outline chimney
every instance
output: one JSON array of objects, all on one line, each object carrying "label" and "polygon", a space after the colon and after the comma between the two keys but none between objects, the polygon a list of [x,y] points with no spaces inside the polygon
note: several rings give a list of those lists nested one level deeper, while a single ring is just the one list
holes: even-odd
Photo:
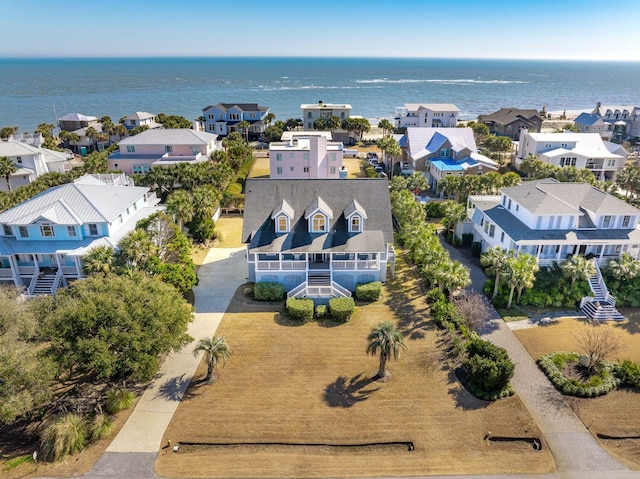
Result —
[{"label": "chimney", "polygon": [[318,104],[321,108],[323,105],[323,104],[322,100],[320,100],[319,99]]}]

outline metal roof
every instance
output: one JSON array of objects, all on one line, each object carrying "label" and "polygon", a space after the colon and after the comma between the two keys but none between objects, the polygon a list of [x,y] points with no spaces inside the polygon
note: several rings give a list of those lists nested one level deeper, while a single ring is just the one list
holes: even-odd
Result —
[{"label": "metal roof", "polygon": [[179,129],[152,129],[146,130],[136,135],[127,138],[119,142],[120,145],[196,145],[209,144],[217,139],[217,135],[211,133],[198,131],[190,129],[183,128]]}]

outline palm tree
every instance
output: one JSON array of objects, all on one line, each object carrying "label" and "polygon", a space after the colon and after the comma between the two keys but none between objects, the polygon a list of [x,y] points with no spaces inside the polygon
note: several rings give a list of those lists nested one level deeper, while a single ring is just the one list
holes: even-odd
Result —
[{"label": "palm tree", "polygon": [[385,136],[379,140],[378,139],[377,145],[382,151],[384,156],[382,161],[386,164],[389,161],[389,171],[392,175],[393,171],[393,167],[394,159],[402,154],[402,151],[397,141],[393,137],[389,136]]},{"label": "palm tree", "polygon": [[177,223],[181,230],[184,223],[188,223],[194,217],[194,206],[192,197],[186,190],[179,190],[172,193],[167,199],[166,205],[168,213],[173,216]]},{"label": "palm tree", "polygon": [[263,121],[264,125],[267,126],[271,125],[271,124],[276,118],[275,114],[271,112],[269,112],[264,116]]},{"label": "palm tree", "polygon": [[332,134],[334,133],[336,129],[340,128],[341,124],[341,119],[337,116],[333,115],[328,118],[327,118],[325,122],[325,126],[330,130]]},{"label": "palm tree", "polygon": [[510,288],[510,292],[507,307],[509,310],[512,305],[513,295],[516,289],[518,290],[517,302],[519,302],[522,291],[525,287],[532,287],[535,280],[535,274],[539,269],[536,257],[525,253],[518,256],[508,258],[506,264],[506,270],[507,282]]},{"label": "palm tree", "polygon": [[379,369],[376,377],[381,379],[386,377],[386,363],[391,357],[398,361],[401,350],[406,350],[406,345],[404,344],[402,335],[391,322],[384,321],[379,323],[376,327],[372,328],[371,332],[367,338],[369,342],[367,349],[367,354],[375,355],[379,354]]},{"label": "palm tree", "polygon": [[453,232],[457,223],[463,221],[466,217],[466,210],[464,206],[453,201],[447,201],[442,203],[443,223],[447,229],[447,237],[450,229],[453,234]]},{"label": "palm tree", "polygon": [[92,146],[95,150],[96,148],[95,141],[98,135],[98,132],[96,128],[92,126],[90,126],[85,129],[85,136],[91,140]]},{"label": "palm tree", "polygon": [[246,141],[248,142],[248,138],[250,126],[251,126],[249,122],[247,120],[243,120],[238,123],[236,127],[239,132],[243,135],[244,135]]},{"label": "palm tree", "polygon": [[566,259],[560,266],[563,276],[571,280],[572,287],[577,280],[586,281],[596,274],[596,268],[592,260],[587,259],[581,255],[573,255]]},{"label": "palm tree", "polygon": [[383,133],[383,136],[385,136],[389,133],[393,132],[394,131],[394,127],[392,123],[387,119],[382,119],[378,124],[378,128],[382,129]]},{"label": "palm tree", "polygon": [[119,258],[134,268],[137,268],[138,265],[146,261],[149,257],[153,255],[155,247],[147,232],[141,229],[136,229],[122,238],[118,244],[119,250]]},{"label": "palm tree", "polygon": [[207,365],[207,374],[205,378],[206,381],[210,381],[214,371],[220,361],[222,361],[224,365],[231,354],[231,352],[226,342],[224,337],[212,336],[214,337],[201,339],[193,350],[193,354],[196,358],[201,352],[205,354],[205,361]]},{"label": "palm tree", "polygon": [[100,274],[106,275],[112,270],[114,259],[114,250],[109,246],[103,245],[91,249],[83,258],[83,270],[87,275]]},{"label": "palm tree", "polygon": [[452,262],[444,262],[437,266],[433,273],[434,278],[437,282],[441,292],[447,291],[450,299],[456,290],[466,287],[471,283],[470,274],[468,269],[458,261],[454,261]]},{"label": "palm tree", "polygon": [[8,191],[11,191],[11,175],[17,172],[18,170],[17,166],[13,162],[9,157],[5,156],[0,157],[0,176],[4,177],[6,182]]},{"label": "palm tree", "polygon": [[503,276],[507,274],[507,260],[514,256],[513,250],[504,251],[501,247],[495,247],[488,250],[481,256],[480,261],[482,266],[486,268],[489,274],[495,274],[494,291],[493,289],[492,299],[496,297],[498,293],[501,280]]},{"label": "palm tree", "polygon": [[632,280],[640,276],[640,261],[633,259],[629,254],[625,252],[618,258],[609,262],[607,269],[608,274],[622,281]]}]

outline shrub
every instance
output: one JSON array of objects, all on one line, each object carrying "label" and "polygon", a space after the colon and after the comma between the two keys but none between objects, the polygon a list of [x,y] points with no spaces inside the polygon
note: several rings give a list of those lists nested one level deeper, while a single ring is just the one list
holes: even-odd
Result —
[{"label": "shrub", "polygon": [[135,398],[134,394],[126,389],[125,387],[116,387],[109,389],[106,393],[106,411],[110,414],[115,414],[132,406]]},{"label": "shrub", "polygon": [[497,395],[501,396],[503,391],[509,387],[509,382],[513,375],[514,371],[514,365],[510,359],[506,350],[488,341],[477,339],[467,342],[467,357],[462,364],[462,368],[466,374],[470,391],[475,395],[484,399]]},{"label": "shrub", "polygon": [[323,304],[321,304],[316,307],[316,317],[321,318],[327,315],[327,306]]},{"label": "shrub", "polygon": [[458,328],[462,324],[462,320],[457,311],[454,305],[443,297],[434,303],[431,308],[431,313],[435,324],[439,327],[445,327],[446,323],[451,323]]},{"label": "shrub", "polygon": [[369,301],[371,302],[376,301],[380,298],[382,289],[382,285],[380,281],[375,281],[368,283],[358,283],[356,287],[356,295],[357,299],[364,301]]},{"label": "shrub", "polygon": [[94,442],[104,438],[110,436],[112,431],[112,423],[110,418],[104,414],[100,413],[95,415],[89,427],[89,431],[91,439]]},{"label": "shrub", "polygon": [[246,296],[253,296],[254,291],[253,287],[245,287],[243,290],[243,294]]},{"label": "shrub", "polygon": [[480,258],[481,254],[481,248],[482,250],[481,243],[479,242],[472,242],[471,247],[471,254],[473,257]]},{"label": "shrub", "polygon": [[275,282],[256,282],[254,288],[254,295],[255,299],[263,301],[277,301],[282,300],[284,293],[284,287],[282,284]]},{"label": "shrub", "polygon": [[81,451],[87,446],[87,430],[84,418],[77,414],[69,413],[64,415],[56,417],[45,428],[41,436],[41,455],[44,460],[54,462]]},{"label": "shrub", "polygon": [[623,386],[640,389],[640,364],[631,361],[626,359],[614,366],[613,371],[614,376],[620,380]]},{"label": "shrub", "polygon": [[445,295],[438,289],[440,288],[434,288],[432,289],[431,289],[427,292],[425,297],[427,304],[433,304],[442,299],[446,299]]},{"label": "shrub", "polygon": [[348,321],[355,310],[355,304],[353,298],[349,297],[342,297],[338,298],[333,298],[329,300],[329,310],[331,317],[337,321],[344,322]]},{"label": "shrub", "polygon": [[469,247],[472,245],[473,239],[473,234],[471,233],[465,233],[463,234],[462,235],[462,246],[465,247]]},{"label": "shrub", "polygon": [[312,299],[298,298],[287,298],[286,303],[287,315],[293,320],[303,322],[312,320],[314,313],[314,303]]}]

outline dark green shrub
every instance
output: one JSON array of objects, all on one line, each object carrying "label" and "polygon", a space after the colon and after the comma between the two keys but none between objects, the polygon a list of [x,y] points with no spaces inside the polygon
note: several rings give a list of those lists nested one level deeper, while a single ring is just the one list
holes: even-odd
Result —
[{"label": "dark green shrub", "polygon": [[434,303],[431,307],[431,314],[435,323],[438,327],[443,328],[446,326],[446,323],[452,323],[456,326],[458,324],[457,317],[457,312],[454,305],[449,302],[446,298],[441,298]]},{"label": "dark green shrub", "polygon": [[349,297],[341,297],[339,298],[333,298],[329,300],[329,311],[330,315],[333,319],[337,321],[344,322],[348,321],[355,310],[355,304],[353,298]]},{"label": "dark green shrub", "polygon": [[626,359],[614,366],[613,373],[621,382],[623,386],[640,389],[640,364],[634,362]]},{"label": "dark green shrub", "polygon": [[376,301],[380,298],[382,290],[382,285],[380,281],[376,281],[368,283],[358,283],[356,286],[356,298],[363,301],[369,301],[371,302]]},{"label": "dark green shrub", "polygon": [[255,299],[262,301],[277,301],[282,300],[284,293],[284,287],[282,284],[275,282],[257,282],[254,286],[254,295]]},{"label": "dark green shrub", "polygon": [[471,254],[473,257],[480,258],[481,254],[481,248],[482,250],[481,243],[479,242],[472,242],[471,247]]},{"label": "dark green shrub", "polygon": [[294,320],[302,322],[313,320],[314,310],[314,303],[312,299],[298,298],[288,298],[286,301],[286,308],[288,317]]},{"label": "dark green shrub", "polygon": [[432,289],[431,289],[427,292],[425,297],[427,304],[433,304],[442,299],[446,299],[445,295],[438,289],[440,288],[434,288]]},{"label": "dark green shrub", "polygon": [[488,341],[477,339],[467,342],[467,357],[462,364],[462,368],[465,372],[470,390],[473,394],[485,398],[503,394],[501,392],[509,387],[509,381],[513,377],[514,369],[514,365],[510,359],[506,350]]},{"label": "dark green shrub", "polygon": [[316,313],[315,313],[317,318],[322,318],[326,316],[327,312],[327,306],[322,304],[317,306],[316,307]]},{"label": "dark green shrub", "polygon": [[471,233],[465,233],[463,234],[462,235],[462,246],[465,247],[469,247],[472,245],[473,239],[473,234]]}]

